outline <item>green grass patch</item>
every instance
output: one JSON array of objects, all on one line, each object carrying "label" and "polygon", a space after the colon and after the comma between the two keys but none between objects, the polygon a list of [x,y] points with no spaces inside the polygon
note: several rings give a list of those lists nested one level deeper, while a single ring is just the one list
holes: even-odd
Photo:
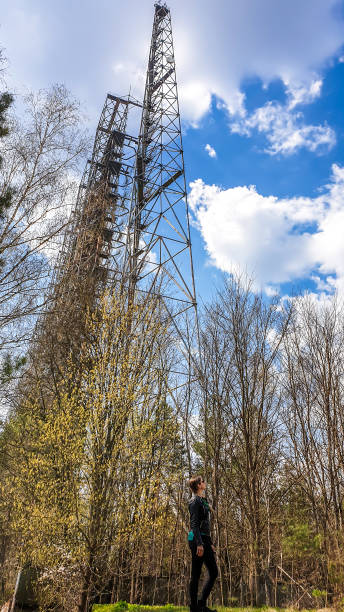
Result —
[{"label": "green grass patch", "polygon": [[[148,611],[157,612],[188,612],[189,608],[187,607],[180,607],[169,604],[163,606],[159,605],[145,605],[129,604],[123,601],[121,601],[114,604],[95,604],[92,609],[92,612],[150,612]],[[282,612],[280,611],[286,612],[285,609],[263,606],[258,608],[247,607],[243,608],[237,607],[233,607],[211,606],[212,608],[216,608],[218,612]],[[287,611],[288,612],[294,612],[290,607]],[[301,612],[308,612],[310,611],[304,610]]]},{"label": "green grass patch", "polygon": [[92,608],[92,612],[147,612],[151,611],[156,612],[185,612],[189,609],[186,607],[180,607],[169,604],[163,606],[155,605],[156,606],[144,605],[130,604],[121,601],[114,604],[95,604]]}]

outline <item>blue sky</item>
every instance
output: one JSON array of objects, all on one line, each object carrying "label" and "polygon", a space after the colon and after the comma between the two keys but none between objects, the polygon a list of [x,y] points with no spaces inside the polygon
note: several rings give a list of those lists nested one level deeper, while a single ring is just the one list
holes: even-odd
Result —
[{"label": "blue sky", "polygon": [[[189,199],[193,218],[192,233],[197,289],[201,297],[206,298],[223,271],[242,269],[255,276],[257,286],[269,294],[279,290],[283,295],[306,288],[320,296],[337,290],[344,294],[344,16],[343,3],[336,0],[243,0],[171,0],[178,82],[180,95],[187,180],[190,185]],[[0,22],[0,39],[9,61],[7,85],[19,95],[62,81],[82,103],[88,118],[90,130],[94,130],[107,92],[126,94],[130,86],[137,97],[142,96],[153,14],[153,2],[146,0],[98,0],[59,0],[58,4],[39,0],[3,0]]]}]

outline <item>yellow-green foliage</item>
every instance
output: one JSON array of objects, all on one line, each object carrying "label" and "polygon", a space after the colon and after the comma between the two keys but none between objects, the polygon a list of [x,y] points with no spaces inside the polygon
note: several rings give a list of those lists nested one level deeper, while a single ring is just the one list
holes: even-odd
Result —
[{"label": "yellow-green foliage", "polygon": [[88,317],[87,338],[76,365],[72,360],[68,363],[51,402],[45,402],[43,384],[38,383],[16,417],[11,420],[12,436],[17,441],[15,473],[11,475],[13,512],[11,529],[20,535],[22,556],[43,569],[42,581],[53,579],[56,594],[59,579],[62,591],[68,583],[76,589],[86,589],[91,598],[92,589],[107,581],[113,572],[113,560],[124,539],[128,556],[147,531],[163,526],[166,507],[158,498],[162,491],[167,495],[173,479],[179,477],[178,466],[181,460],[178,436],[178,423],[172,410],[166,401],[167,368],[164,356],[168,333],[156,303],[139,304],[129,309],[121,297],[105,295],[98,309]]}]

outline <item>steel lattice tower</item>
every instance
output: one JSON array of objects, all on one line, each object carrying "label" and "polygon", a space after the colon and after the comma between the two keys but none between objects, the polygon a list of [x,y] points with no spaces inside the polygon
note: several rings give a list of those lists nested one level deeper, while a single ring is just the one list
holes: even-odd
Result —
[{"label": "steel lattice tower", "polygon": [[128,135],[126,129],[129,106],[141,106],[129,97],[125,99],[108,94],[104,106],[98,125],[91,159],[87,163],[79,188],[75,209],[71,215],[52,285],[62,299],[81,288],[88,298],[90,305],[101,290],[108,284],[121,277],[125,250],[126,234],[133,182],[138,139]]},{"label": "steel lattice tower", "polygon": [[[164,4],[156,3],[155,11],[137,153],[135,179],[129,219],[125,274],[129,280],[129,294],[136,290],[142,292],[161,296],[163,305],[184,341],[187,329],[197,326],[196,299],[189,222],[181,130],[170,9]],[[185,325],[185,313],[188,313],[189,324]]]},{"label": "steel lattice tower", "polygon": [[[106,287],[113,291],[125,290],[130,304],[141,296],[158,298],[162,310],[173,324],[182,355],[183,373],[187,372],[190,358],[190,336],[198,341],[196,302],[182,142],[170,9],[164,4],[156,3],[143,105],[128,95],[124,98],[108,94],[98,125],[91,159],[87,162],[78,195],[51,284],[51,299],[56,309],[64,312],[66,321],[77,308],[82,309],[85,303],[92,307],[96,303],[97,297]],[[132,107],[143,108],[138,138],[127,134],[128,113]]]}]

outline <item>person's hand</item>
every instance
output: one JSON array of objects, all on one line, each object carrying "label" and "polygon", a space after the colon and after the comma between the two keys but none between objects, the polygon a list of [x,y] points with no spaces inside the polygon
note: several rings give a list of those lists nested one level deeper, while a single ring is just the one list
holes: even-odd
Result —
[{"label": "person's hand", "polygon": [[215,545],[212,544],[211,547],[214,552],[216,552],[216,548]]},{"label": "person's hand", "polygon": [[197,556],[203,556],[204,552],[204,547],[202,546],[197,546],[197,550],[196,552]]}]

